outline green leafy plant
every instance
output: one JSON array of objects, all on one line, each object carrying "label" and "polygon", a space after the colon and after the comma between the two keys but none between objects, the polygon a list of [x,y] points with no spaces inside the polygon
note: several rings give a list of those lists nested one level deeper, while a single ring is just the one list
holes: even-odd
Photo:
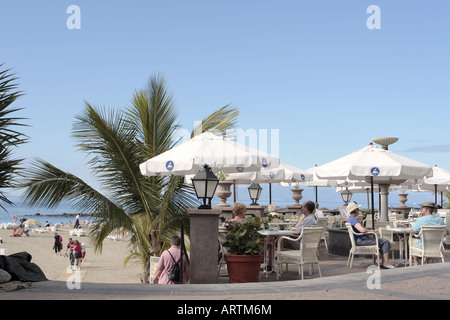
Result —
[{"label": "green leafy plant", "polygon": [[224,173],[221,168],[220,168],[216,174],[217,178],[221,181],[227,180],[225,179],[230,175],[225,173]]},{"label": "green leafy plant", "polygon": [[226,241],[224,244],[225,247],[229,248],[229,254],[234,255],[260,255],[264,245],[264,237],[257,232],[261,229],[262,220],[258,217],[254,218],[247,218],[240,223],[238,222],[227,222],[227,232]]},{"label": "green leafy plant", "polygon": [[[264,227],[267,229],[269,228],[269,223],[273,223],[271,222],[275,219],[281,220],[279,221],[284,222],[286,221],[284,215],[280,214],[269,214],[271,215],[267,215],[263,220]],[[285,226],[283,225],[281,225],[279,226],[280,230],[284,230],[285,228]]]}]

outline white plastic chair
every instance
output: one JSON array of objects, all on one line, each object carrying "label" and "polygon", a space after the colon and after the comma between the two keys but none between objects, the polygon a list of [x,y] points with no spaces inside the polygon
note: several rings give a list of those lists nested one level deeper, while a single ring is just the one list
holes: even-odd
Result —
[{"label": "white plastic chair", "polygon": [[[373,232],[368,232],[363,234],[354,232],[354,231],[350,223],[346,223],[346,227],[347,227],[352,247],[349,252],[349,255],[347,265],[350,268],[352,268],[353,260],[355,255],[372,255],[377,258],[377,264],[380,268],[380,257],[378,243],[378,237],[377,233]],[[367,246],[357,246],[356,244],[355,235],[373,235],[376,240],[376,244]]]},{"label": "white plastic chair", "polygon": [[326,248],[328,251],[328,228],[327,230],[328,222],[328,218],[318,218],[317,221],[316,226],[318,227],[322,227],[323,229],[322,228],[321,240],[323,240]]},{"label": "white plastic chair", "polygon": [[[409,238],[410,254],[410,259],[409,261],[411,267],[412,263],[412,256],[417,256],[422,258],[421,264],[423,265],[424,261],[424,258],[440,258],[444,264],[445,261],[444,256],[443,250],[444,251],[443,241],[446,231],[446,225],[442,226],[421,226],[420,232],[416,235],[411,233]],[[413,244],[413,238],[418,238],[422,235],[422,249],[418,246]]]},{"label": "white plastic chair", "polygon": [[[306,264],[312,265],[316,264],[319,272],[320,277],[322,277],[317,252],[321,239],[322,231],[322,227],[304,227],[301,234],[297,239],[285,236],[281,237],[277,240],[277,249],[278,249],[276,262],[277,268],[277,280],[282,271],[282,264],[285,263],[297,264],[299,267],[299,274],[302,280],[304,279],[303,270],[303,266]],[[300,241],[300,248],[297,250],[287,250],[282,247],[283,240]],[[310,276],[311,274],[311,268],[310,270]]]},{"label": "white plastic chair", "polygon": [[[391,252],[391,256],[393,264],[395,260],[394,254],[394,250],[396,250],[403,253],[403,245],[404,239],[399,234],[398,237],[398,241],[394,241],[394,231],[387,228],[387,226],[381,227],[381,225],[379,230],[378,228],[378,224],[376,224],[377,229],[379,233],[379,237],[388,240],[391,244],[392,245]],[[399,259],[402,259],[401,255]],[[406,261],[405,264],[406,266]]]}]

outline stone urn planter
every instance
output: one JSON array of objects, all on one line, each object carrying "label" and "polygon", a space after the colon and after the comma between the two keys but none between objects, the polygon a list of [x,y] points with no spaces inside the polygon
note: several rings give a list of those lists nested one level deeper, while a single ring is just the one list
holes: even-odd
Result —
[{"label": "stone urn planter", "polygon": [[402,193],[400,193],[399,196],[399,201],[401,202],[401,206],[406,206],[405,203],[406,203],[408,194]]},{"label": "stone urn planter", "polygon": [[302,191],[303,193],[304,189],[291,189],[293,195],[292,196],[293,200],[294,198],[295,204],[291,206],[294,207],[301,207],[301,204],[298,202],[303,198]]},{"label": "stone urn planter", "polygon": [[226,203],[227,199],[231,196],[232,192],[230,191],[231,185],[234,183],[231,181],[219,181],[215,195],[216,194],[220,199],[220,204],[217,205],[217,207],[230,207],[230,205]]}]

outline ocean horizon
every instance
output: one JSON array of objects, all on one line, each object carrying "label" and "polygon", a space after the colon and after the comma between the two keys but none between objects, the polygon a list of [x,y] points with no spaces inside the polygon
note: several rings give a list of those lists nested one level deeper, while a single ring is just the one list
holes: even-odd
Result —
[{"label": "ocean horizon", "polygon": [[[52,224],[63,222],[65,226],[68,222],[74,222],[76,214],[84,214],[81,212],[77,212],[69,202],[63,202],[57,207],[53,209],[47,209],[40,207],[32,207],[24,205],[20,200],[20,196],[9,196],[9,199],[15,204],[11,206],[4,204],[6,211],[0,209],[0,223],[4,223],[13,222],[14,215],[17,215],[18,219],[24,218],[29,219],[35,219],[41,222],[42,226],[47,221]],[[318,188],[318,202],[320,208],[333,209],[344,204],[339,193],[335,191],[335,188]],[[284,208],[295,203],[292,197],[291,187],[283,187],[276,184],[272,186],[272,193],[271,198],[273,203],[280,207]],[[406,205],[417,209],[423,201],[434,201],[434,194],[431,192],[407,192],[408,198]],[[236,202],[242,202],[248,206],[251,202],[248,191],[248,186],[244,185],[236,185]],[[270,198],[268,184],[260,184],[263,189],[258,204],[262,206],[268,206]],[[363,193],[353,193],[352,200],[362,205],[362,208],[369,208],[368,203],[367,194]],[[302,194],[303,198],[299,201],[302,203],[308,200],[315,201],[316,197],[314,188],[305,187]],[[400,191],[389,192],[389,208],[400,206],[399,195]],[[375,210],[379,208],[379,196],[377,192],[374,198],[375,202],[374,206]],[[219,197],[215,196],[212,201],[212,205],[214,206],[220,203]],[[234,198],[233,194],[226,200],[229,205],[233,204]],[[90,217],[82,215],[79,219],[84,220],[92,221]],[[440,193],[438,195],[438,203],[441,203]]]}]

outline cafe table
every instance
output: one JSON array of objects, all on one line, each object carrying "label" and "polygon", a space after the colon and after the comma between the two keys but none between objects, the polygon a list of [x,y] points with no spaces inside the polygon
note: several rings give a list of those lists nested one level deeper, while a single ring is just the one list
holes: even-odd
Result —
[{"label": "cafe table", "polygon": [[394,233],[398,236],[400,241],[399,252],[400,260],[403,256],[405,266],[407,266],[407,262],[408,256],[407,257],[408,247],[408,239],[409,235],[411,232],[411,228],[409,227],[396,227],[388,226],[384,228],[380,228],[380,230],[386,230],[390,232]]},{"label": "cafe table", "polygon": [[281,236],[297,235],[298,237],[299,233],[294,230],[280,230],[276,227],[272,227],[268,230],[261,230],[257,232],[265,237],[264,250],[263,248],[264,254],[264,271],[266,278],[271,271],[272,273],[272,267],[274,266],[275,250],[275,243]]}]

